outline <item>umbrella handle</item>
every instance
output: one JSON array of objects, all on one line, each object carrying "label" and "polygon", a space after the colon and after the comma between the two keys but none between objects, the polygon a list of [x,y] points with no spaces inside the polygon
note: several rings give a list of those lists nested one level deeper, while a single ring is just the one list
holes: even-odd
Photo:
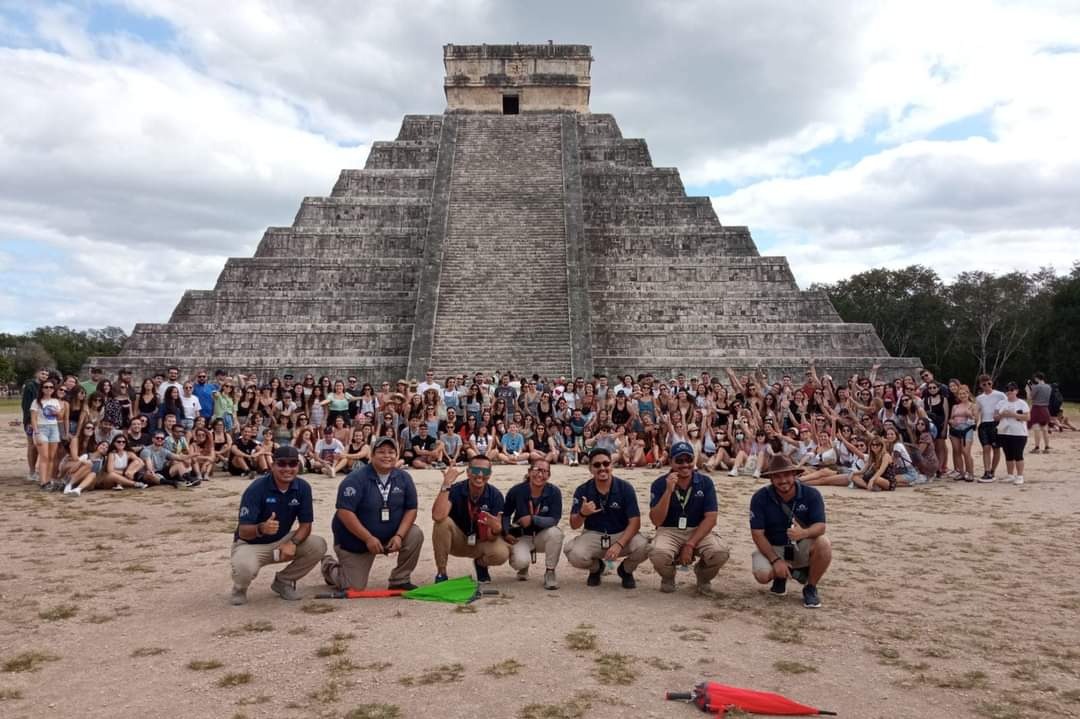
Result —
[{"label": "umbrella handle", "polygon": [[343,599],[347,597],[344,591],[336,591],[332,592],[319,593],[315,595],[315,599]]},{"label": "umbrella handle", "polygon": [[665,699],[671,701],[681,701],[688,702],[693,701],[695,695],[691,692],[666,692]]}]

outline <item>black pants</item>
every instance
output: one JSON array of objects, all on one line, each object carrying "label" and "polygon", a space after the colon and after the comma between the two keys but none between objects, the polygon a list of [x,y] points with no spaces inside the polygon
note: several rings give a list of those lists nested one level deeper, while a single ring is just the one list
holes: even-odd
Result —
[{"label": "black pants", "polygon": [[1023,461],[1023,451],[1027,441],[1027,436],[1021,436],[1002,434],[997,434],[997,442],[1002,448],[1006,462],[1016,462]]}]

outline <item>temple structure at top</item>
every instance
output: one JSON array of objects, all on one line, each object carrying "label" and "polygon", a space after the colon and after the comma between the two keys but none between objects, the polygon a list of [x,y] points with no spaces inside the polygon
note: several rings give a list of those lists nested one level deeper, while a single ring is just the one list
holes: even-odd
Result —
[{"label": "temple structure at top", "polygon": [[119,357],[90,360],[105,368],[132,367],[138,376],[172,365],[268,373],[356,374],[367,380],[419,376],[430,366],[440,376],[463,371],[509,369],[553,375],[652,371],[662,377],[680,371],[763,368],[772,375],[801,372],[810,360],[839,377],[879,363],[888,374],[917,368],[917,359],[889,357],[871,325],[843,323],[823,292],[799,290],[785,257],[761,256],[746,227],[721,225],[708,198],[687,196],[677,168],[655,167],[644,139],[624,138],[613,115],[590,112],[591,47],[550,44],[444,46],[446,111],[433,115],[406,115],[394,141],[373,143],[363,169],[343,169],[329,196],[304,198],[292,226],[267,229],[253,257],[229,258],[212,290],[187,290],[165,324],[138,324]]}]

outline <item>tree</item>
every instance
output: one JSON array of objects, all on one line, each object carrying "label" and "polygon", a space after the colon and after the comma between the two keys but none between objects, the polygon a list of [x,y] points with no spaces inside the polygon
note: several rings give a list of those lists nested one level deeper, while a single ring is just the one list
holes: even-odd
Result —
[{"label": "tree", "polygon": [[988,374],[996,380],[1004,367],[1021,348],[1031,333],[1034,326],[1030,304],[1038,289],[1027,274],[1014,272],[997,277],[984,272],[966,272],[960,274],[948,290],[948,297],[956,315],[958,341],[976,358],[978,374]]},{"label": "tree", "polygon": [[14,365],[17,382],[21,384],[33,376],[41,367],[50,368],[55,367],[54,359],[42,345],[33,341],[25,341],[16,348],[14,355]]}]

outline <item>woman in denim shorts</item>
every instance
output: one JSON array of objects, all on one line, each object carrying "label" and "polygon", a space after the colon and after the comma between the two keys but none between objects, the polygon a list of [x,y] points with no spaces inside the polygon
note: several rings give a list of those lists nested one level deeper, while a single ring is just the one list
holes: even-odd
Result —
[{"label": "woman in denim shorts", "polygon": [[62,404],[56,395],[56,387],[53,379],[48,379],[40,385],[37,398],[31,405],[31,424],[33,431],[33,439],[38,451],[38,473],[41,490],[52,491],[63,486],[51,476],[56,463],[57,455],[61,435],[59,423],[62,416]]}]

